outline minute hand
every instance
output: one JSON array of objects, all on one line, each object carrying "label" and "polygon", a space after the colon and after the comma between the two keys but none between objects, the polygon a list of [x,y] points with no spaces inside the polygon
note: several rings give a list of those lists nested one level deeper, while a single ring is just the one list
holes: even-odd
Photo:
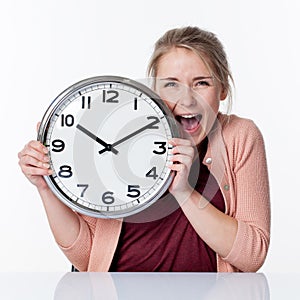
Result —
[{"label": "minute hand", "polygon": [[[160,122],[159,118],[158,118],[154,116],[150,116],[146,118],[149,119],[153,119],[154,121],[150,123],[135,131],[119,140],[112,144],[110,145],[113,147],[114,147],[120,144],[138,134],[146,130],[147,129],[156,129],[159,127],[154,125]],[[101,154],[106,151],[108,151],[105,147],[104,149],[99,151],[99,154]]]}]

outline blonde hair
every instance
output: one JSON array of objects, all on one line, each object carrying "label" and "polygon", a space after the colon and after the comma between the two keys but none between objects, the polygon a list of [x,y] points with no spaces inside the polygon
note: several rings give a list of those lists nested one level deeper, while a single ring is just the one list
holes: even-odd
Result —
[{"label": "blonde hair", "polygon": [[150,77],[156,77],[160,59],[174,47],[180,47],[188,49],[192,51],[200,57],[214,77],[221,85],[224,90],[227,94],[228,104],[227,112],[231,110],[233,94],[232,96],[232,86],[234,86],[234,82],[223,46],[215,34],[211,32],[203,30],[197,27],[187,26],[189,27],[178,28],[172,29],[166,32],[155,44],[154,50],[148,65],[147,74]]}]

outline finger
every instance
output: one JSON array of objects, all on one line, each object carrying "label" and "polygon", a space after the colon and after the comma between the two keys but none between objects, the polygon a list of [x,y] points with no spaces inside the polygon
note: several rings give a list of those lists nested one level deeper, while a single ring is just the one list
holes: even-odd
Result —
[{"label": "finger", "polygon": [[24,166],[22,169],[23,173],[27,176],[36,176],[40,175],[45,176],[50,175],[54,172],[50,169],[46,169],[38,168],[31,166]]},{"label": "finger", "polygon": [[45,152],[48,149],[38,142],[34,141],[36,142],[31,142],[27,144],[21,152],[19,152],[18,156],[20,160],[23,156],[31,156],[39,160],[44,162],[48,162],[49,161],[49,157],[47,156]]},{"label": "finger", "polygon": [[28,155],[25,155],[21,157],[19,164],[22,166],[22,165],[26,166],[30,166],[39,168],[48,169],[50,166],[49,162],[41,161],[33,157]]},{"label": "finger", "polygon": [[36,126],[36,130],[38,133],[40,126],[41,122],[39,121]]},{"label": "finger", "polygon": [[190,165],[191,167],[193,161],[191,157],[186,155],[181,154],[178,154],[174,155],[174,156],[170,158],[170,160],[177,163],[182,164],[189,168],[190,168]]},{"label": "finger", "polygon": [[45,154],[49,152],[48,151],[47,147],[44,146],[41,142],[34,140],[30,141],[25,147],[26,148],[32,148],[38,151],[45,153]]},{"label": "finger", "polygon": [[176,146],[172,149],[172,153],[175,154],[182,154],[192,157],[194,157],[194,152],[195,152],[193,147],[187,146]]},{"label": "finger", "polygon": [[171,164],[173,165],[168,165],[169,169],[173,170],[171,171],[176,171],[178,175],[179,174],[181,173],[185,170],[186,166],[182,164]]},{"label": "finger", "polygon": [[175,146],[180,145],[186,146],[190,146],[192,147],[193,145],[191,141],[187,139],[175,138],[173,138],[168,141],[171,145]]},{"label": "finger", "polygon": [[49,162],[50,160],[48,156],[47,155],[37,151],[36,150],[31,148],[31,149],[26,150],[22,152],[21,151],[20,160],[21,160],[28,157],[31,157],[41,162]]}]

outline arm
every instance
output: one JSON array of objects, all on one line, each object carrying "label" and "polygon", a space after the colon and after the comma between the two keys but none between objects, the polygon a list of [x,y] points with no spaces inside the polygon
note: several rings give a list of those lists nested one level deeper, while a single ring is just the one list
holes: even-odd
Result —
[{"label": "arm", "polygon": [[84,251],[82,251],[83,246],[78,254],[78,259],[81,269],[85,269],[87,266],[91,244],[91,236],[89,228],[86,222],[76,213],[60,201],[52,192],[44,180],[43,175],[51,175],[52,172],[49,168],[49,159],[47,155],[47,148],[37,141],[31,141],[18,153],[19,160],[19,164],[24,174],[31,183],[35,185],[41,197],[46,213],[51,230],[58,245],[64,250],[73,246],[80,236],[84,237],[84,241],[86,245]]},{"label": "arm", "polygon": [[[181,186],[174,180],[175,196],[178,201],[184,201],[182,208],[191,223],[202,239],[226,261],[237,268],[243,271],[250,272],[257,271],[261,266],[265,259],[269,245],[270,225],[269,187],[265,152],[263,140],[261,134],[253,122],[248,122],[246,126],[239,124],[234,127],[241,131],[237,132],[230,128],[228,135],[235,142],[229,141],[233,148],[229,150],[230,161],[233,162],[234,184],[233,190],[235,190],[233,202],[236,210],[230,212],[230,217],[219,211],[206,201],[199,193],[190,190],[186,183],[183,170],[189,170],[189,164],[186,156],[191,156],[186,149],[184,156],[179,164],[174,166],[177,171],[176,178],[180,172],[182,177]],[[181,148],[178,152],[183,152]]]},{"label": "arm", "polygon": [[174,154],[173,161],[178,162],[169,167],[177,173],[169,190],[180,204],[183,211],[198,234],[215,252],[222,256],[227,256],[231,249],[235,239],[237,231],[237,221],[233,218],[221,212],[211,204],[200,194],[191,187],[188,182],[188,175],[193,161],[194,153],[191,142],[187,140],[178,139],[174,139],[169,142],[174,145],[173,152]]},{"label": "arm", "polygon": [[243,271],[248,272],[256,271],[261,267],[265,260],[269,246],[270,238],[270,196],[268,174],[264,141],[260,131],[252,121],[247,121],[241,126],[237,126],[239,130],[234,141],[235,147],[229,155],[234,163],[233,165],[235,192],[235,209],[234,216],[238,222],[238,228],[237,235],[230,253],[223,259]]}]

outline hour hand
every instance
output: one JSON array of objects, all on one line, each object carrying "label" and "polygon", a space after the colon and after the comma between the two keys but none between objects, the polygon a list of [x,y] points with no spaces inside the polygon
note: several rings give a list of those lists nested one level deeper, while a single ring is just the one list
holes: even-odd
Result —
[{"label": "hour hand", "polygon": [[118,152],[111,144],[108,144],[101,139],[85,128],[79,124],[77,124],[76,128],[78,129],[100,144],[105,147],[105,151],[111,151],[115,154],[119,153]]},{"label": "hour hand", "polygon": [[[114,147],[124,142],[142,132],[148,129],[157,129],[159,128],[156,124],[160,122],[159,118],[158,118],[154,116],[148,116],[147,119],[150,120],[155,120],[150,123],[124,137],[109,146]],[[106,148],[99,151],[100,154],[105,153],[103,152],[108,151],[110,150]]]}]

